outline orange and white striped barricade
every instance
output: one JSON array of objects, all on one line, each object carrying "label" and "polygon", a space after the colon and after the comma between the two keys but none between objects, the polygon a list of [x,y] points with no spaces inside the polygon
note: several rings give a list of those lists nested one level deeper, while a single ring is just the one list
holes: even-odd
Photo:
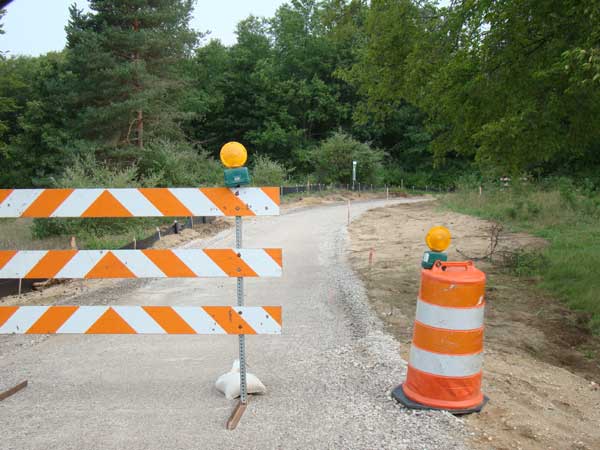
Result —
[{"label": "orange and white striped barricade", "polygon": [[70,279],[235,277],[237,281],[237,306],[172,307],[166,306],[0,306],[0,334],[238,334],[240,341],[240,380],[241,400],[245,406],[247,395],[245,353],[245,334],[280,334],[282,323],[281,306],[244,307],[243,277],[280,277],[282,273],[282,250],[273,248],[255,249],[242,249],[242,216],[271,216],[279,214],[280,199],[278,187],[251,187],[223,188],[42,189],[0,189],[0,217],[57,218],[90,218],[236,216],[236,247],[227,249],[70,250],[0,250],[0,278],[65,278]]},{"label": "orange and white striped barricade", "polygon": [[485,304],[484,297],[486,277],[483,272],[475,268],[472,262],[447,262],[437,261],[431,270],[423,269],[421,273],[421,282],[406,381],[395,389],[392,394],[395,399],[407,407],[417,409],[435,409],[446,410],[455,414],[464,414],[480,411],[488,399],[481,393],[483,339],[484,329],[483,325]]}]

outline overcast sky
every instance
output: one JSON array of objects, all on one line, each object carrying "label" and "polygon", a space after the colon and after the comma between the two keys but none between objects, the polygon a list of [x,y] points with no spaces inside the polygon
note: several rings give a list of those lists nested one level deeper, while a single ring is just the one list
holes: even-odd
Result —
[{"label": "overcast sky", "polygon": [[[68,20],[68,6],[75,3],[81,8],[87,8],[87,0],[14,0],[7,8],[7,13],[3,19],[5,35],[0,35],[0,51],[6,52],[10,55],[38,55],[49,51],[62,50],[65,44],[65,33],[64,28]],[[283,0],[197,0],[193,19],[191,26],[198,31],[211,31],[211,37],[219,38],[223,43],[229,45],[235,42],[234,30],[238,22],[251,14],[258,16],[272,17],[278,6],[286,2]]]}]

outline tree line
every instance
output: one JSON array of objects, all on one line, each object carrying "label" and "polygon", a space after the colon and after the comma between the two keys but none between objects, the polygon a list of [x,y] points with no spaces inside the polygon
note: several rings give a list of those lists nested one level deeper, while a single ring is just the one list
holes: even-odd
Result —
[{"label": "tree line", "polygon": [[0,184],[5,187],[112,184],[163,185],[219,184],[221,173],[216,159],[220,146],[231,139],[245,143],[260,170],[305,181],[348,183],[351,159],[359,159],[359,176],[365,182],[405,183],[452,185],[460,176],[495,177],[502,175],[568,175],[600,180],[600,2],[585,0],[454,0],[444,7],[432,1],[404,0],[293,0],[280,6],[272,18],[249,17],[236,25],[237,42],[230,46],[190,28],[193,0],[90,0],[89,14],[71,6],[65,50],[36,57],[1,55],[0,65]]}]

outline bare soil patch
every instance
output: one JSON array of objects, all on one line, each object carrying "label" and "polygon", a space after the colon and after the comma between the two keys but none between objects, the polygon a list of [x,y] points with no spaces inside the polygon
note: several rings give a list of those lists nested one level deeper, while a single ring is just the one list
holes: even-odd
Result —
[{"label": "bare soil patch", "polygon": [[[477,266],[486,272],[488,277],[485,339],[484,392],[491,399],[481,414],[470,415],[464,419],[472,431],[473,448],[492,449],[600,449],[600,362],[600,340],[581,325],[586,319],[535,287],[537,279],[512,276],[504,267],[487,262],[476,262]],[[423,237],[432,225],[445,225],[453,232],[453,242],[448,254],[450,260],[465,260],[456,250],[470,256],[481,256],[489,252],[491,222],[456,213],[439,211],[433,203],[386,207],[373,210],[354,221],[351,226],[351,262],[364,281],[373,307],[399,341],[401,355],[407,360],[410,346],[420,275],[420,259],[426,248]],[[500,236],[496,250],[500,253],[546,246],[543,240],[525,234],[504,232]]]}]

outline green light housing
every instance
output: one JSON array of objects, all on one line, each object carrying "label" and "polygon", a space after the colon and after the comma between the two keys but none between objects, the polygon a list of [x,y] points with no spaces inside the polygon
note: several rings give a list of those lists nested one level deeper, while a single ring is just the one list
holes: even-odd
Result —
[{"label": "green light housing", "polygon": [[448,255],[443,252],[429,251],[424,252],[421,264],[422,268],[427,269],[432,269],[432,268],[436,261],[447,261]]},{"label": "green light housing", "polygon": [[250,177],[248,169],[245,167],[238,167],[224,170],[224,178],[225,186],[230,187],[238,187],[250,184]]}]

